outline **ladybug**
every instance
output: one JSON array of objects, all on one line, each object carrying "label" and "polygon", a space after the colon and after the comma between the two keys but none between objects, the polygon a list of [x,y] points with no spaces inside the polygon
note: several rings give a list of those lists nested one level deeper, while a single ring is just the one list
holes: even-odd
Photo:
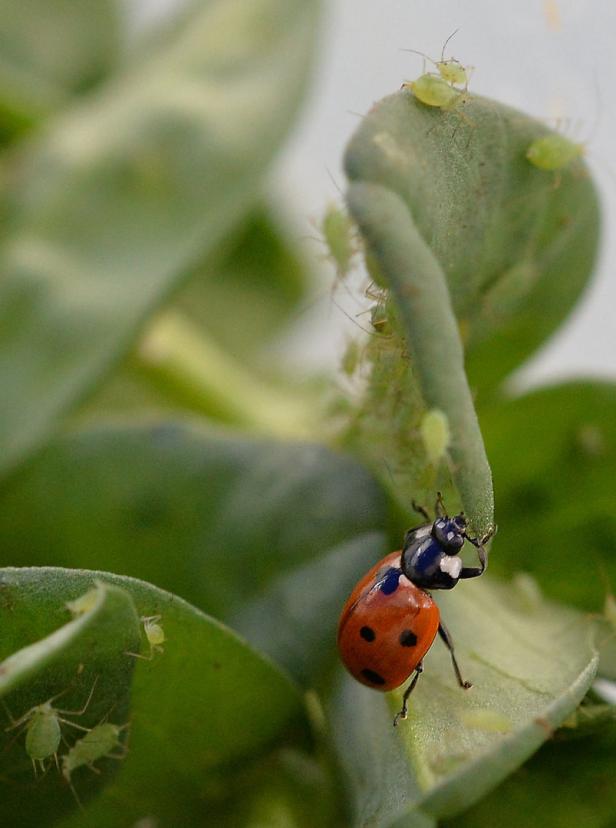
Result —
[{"label": "ladybug", "polygon": [[[415,673],[403,696],[402,708],[395,718],[393,724],[407,717],[408,699],[422,672],[422,659],[430,648],[438,632],[450,652],[454,671],[460,688],[469,689],[472,683],[463,680],[455,655],[453,641],[428,590],[454,588],[459,580],[481,576],[487,567],[487,556],[484,545],[494,532],[490,532],[481,542],[466,533],[466,521],[463,514],[447,517],[439,492],[436,508],[436,519],[431,522],[427,511],[413,503],[413,508],[425,517],[427,522],[408,531],[405,536],[402,550],[391,553],[381,560],[358,582],[343,608],[338,625],[338,645],[342,661],[356,680],[376,690],[389,691],[398,687]],[[477,548],[480,567],[465,567],[459,555],[466,540]]]}]

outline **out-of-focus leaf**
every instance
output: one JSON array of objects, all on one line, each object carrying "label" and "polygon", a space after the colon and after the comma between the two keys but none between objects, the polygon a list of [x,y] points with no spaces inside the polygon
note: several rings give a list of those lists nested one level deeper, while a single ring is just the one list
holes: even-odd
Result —
[{"label": "out-of-focus leaf", "polygon": [[172,40],[158,54],[146,59],[61,119],[26,156],[14,188],[14,219],[1,251],[3,275],[0,284],[0,461],[5,470],[15,467],[50,434],[59,418],[86,394],[128,348],[146,318],[167,297],[191,261],[216,247],[256,199],[264,170],[290,124],[301,99],[311,55],[317,14],[317,1],[240,0],[236,3],[196,5]]},{"label": "out-of-focus leaf", "polygon": [[221,245],[220,249],[197,268],[172,304],[173,310],[153,319],[144,331],[133,351],[76,413],[79,418],[98,418],[127,411],[170,416],[193,411],[212,419],[276,435],[305,436],[317,432],[319,400],[308,398],[305,386],[283,389],[280,383],[272,384],[266,348],[288,320],[307,286],[307,275],[282,231],[264,210],[257,210],[246,225]]},{"label": "out-of-focus leaf", "polygon": [[3,0],[0,6],[0,145],[36,123],[40,118],[67,101],[70,94],[86,90],[102,78],[109,71],[118,51],[119,29],[118,8],[115,0],[52,0]]},{"label": "out-of-focus leaf", "polygon": [[390,551],[384,532],[363,531],[358,527],[356,534],[313,560],[272,579],[272,583],[230,617],[229,623],[260,649],[286,668],[294,678],[309,687],[314,685],[315,680],[336,656],[335,646],[338,618],[344,602],[360,576]]},{"label": "out-of-focus leaf", "polygon": [[616,386],[610,384],[570,382],[564,385],[542,389],[485,410],[482,415],[482,427],[494,474],[499,533],[491,563],[492,570],[509,576],[521,570],[532,574],[548,596],[590,611],[601,611],[607,593],[616,589],[616,512],[614,506],[614,470],[616,466]]},{"label": "out-of-focus leaf", "polygon": [[430,826],[438,819],[458,813],[476,802],[530,756],[580,703],[596,671],[597,657],[592,645],[589,625],[577,612],[555,605],[540,603],[532,607],[512,588],[484,580],[467,584],[439,598],[444,620],[454,635],[457,655],[465,678],[473,681],[473,688],[465,692],[457,686],[447,651],[438,641],[424,660],[424,673],[410,701],[409,719],[392,728],[393,713],[400,705],[400,693],[380,695],[345,676],[338,684],[327,708],[341,763],[351,787],[354,806],[354,825],[394,826]]},{"label": "out-of-focus leaf", "polygon": [[294,389],[261,380],[250,370],[203,333],[184,315],[175,310],[160,315],[152,322],[129,361],[132,376],[145,378],[164,398],[170,408],[174,406],[185,414],[192,411],[218,421],[261,434],[274,435],[278,438],[306,438],[318,432],[319,412],[314,399],[312,412],[309,405],[310,399],[304,389]]},{"label": "out-of-focus leaf", "polygon": [[[140,425],[107,425],[59,437],[27,468],[13,478],[0,501],[0,548],[6,563],[98,567],[119,573],[139,576],[168,589],[218,617],[228,618],[289,573],[338,549],[353,552],[354,544],[369,535],[375,540],[375,558],[381,553],[379,535],[386,522],[386,507],[382,492],[372,477],[357,462],[317,445],[245,439],[181,422]],[[342,563],[329,574],[333,585],[346,587],[353,576]],[[313,588],[316,603],[322,584],[318,579],[305,586],[307,596]],[[275,609],[282,620],[284,606]]]},{"label": "out-of-focus leaf", "polygon": [[454,820],[443,823],[443,828],[484,828],[491,825],[497,825],[503,828],[517,828],[522,824],[527,828],[601,828],[614,825],[616,818],[616,787],[613,783],[614,756],[616,749],[616,732],[611,728],[600,736],[567,743],[555,741],[544,746],[527,764],[512,775],[490,795],[476,804],[472,809]]},{"label": "out-of-focus leaf", "polygon": [[[21,645],[31,645],[1,663],[0,678],[6,680],[7,665],[25,664],[7,699],[15,715],[78,682],[79,688],[65,698],[77,707],[94,685],[91,706],[75,722],[91,728],[105,716],[115,724],[131,723],[126,758],[101,762],[101,779],[84,767],[73,772],[72,781],[78,796],[85,801],[104,783],[103,794],[75,819],[75,825],[104,826],[126,824],[149,815],[167,824],[197,824],[208,794],[208,774],[269,742],[299,709],[300,699],[289,679],[229,630],[176,597],[143,582],[99,572],[44,568],[0,570],[0,590],[4,655]],[[41,781],[34,778],[20,737],[12,743],[7,733],[0,782],[6,825],[19,812],[22,826],[48,824],[69,808],[76,809],[70,790],[53,766]],[[138,616],[160,615],[166,639],[163,652],[155,653],[151,660],[140,660],[129,654],[140,649]],[[86,593],[99,582],[96,604],[72,622],[65,603]],[[64,734],[70,744],[81,735],[67,726]],[[144,637],[140,652],[147,657],[150,651]]]},{"label": "out-of-focus leaf", "polygon": [[296,748],[283,747],[265,755],[239,769],[235,767],[221,780],[217,798],[208,803],[207,815],[208,823],[219,828],[308,828],[312,826],[320,828],[339,828],[344,824],[338,809],[342,802],[333,775],[312,755]]},{"label": "out-of-focus leaf", "polygon": [[303,265],[276,219],[265,210],[254,212],[234,238],[227,240],[214,256],[197,266],[176,299],[176,306],[202,327],[234,356],[253,360],[261,347],[273,339],[305,293],[307,286],[307,276]]}]

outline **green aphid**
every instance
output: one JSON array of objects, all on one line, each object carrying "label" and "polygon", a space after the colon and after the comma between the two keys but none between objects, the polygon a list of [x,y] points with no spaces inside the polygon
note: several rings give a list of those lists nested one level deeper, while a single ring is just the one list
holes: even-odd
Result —
[{"label": "green aphid", "polygon": [[[414,49],[409,49],[403,50],[419,55],[432,64],[436,69],[440,78],[451,86],[462,86],[466,91],[473,69],[471,66],[464,66],[460,61],[455,58],[445,58],[445,51],[448,44],[458,31],[457,28],[447,39],[443,46],[440,60],[436,61],[424,53]],[[437,76],[430,72],[430,76],[437,77]],[[438,104],[427,104],[430,105],[440,105]]]},{"label": "green aphid", "polygon": [[462,95],[461,91],[454,88],[441,77],[430,73],[425,73],[416,80],[402,83],[402,87],[411,89],[415,97],[422,103],[428,106],[445,109],[455,106],[460,100]]},{"label": "green aphid", "polygon": [[463,86],[466,88],[470,79],[470,75],[471,71],[470,67],[466,67],[453,57],[449,59],[438,61],[435,65],[441,77],[447,82],[453,85]]},{"label": "green aphid", "polygon": [[138,653],[128,652],[125,654],[141,659],[151,661],[156,653],[164,653],[163,643],[167,640],[163,628],[160,623],[162,616],[159,614],[140,618],[143,624],[146,638],[150,648],[149,656],[145,656]]},{"label": "green aphid", "polygon": [[420,432],[429,462],[436,465],[444,456],[450,444],[451,436],[448,418],[445,413],[438,409],[431,409],[425,413],[420,424]]},{"label": "green aphid", "polygon": [[72,775],[75,770],[85,766],[96,773],[100,772],[95,766],[96,762],[102,759],[125,759],[127,750],[120,737],[121,731],[128,727],[128,723],[121,726],[111,723],[104,722],[87,731],[85,736],[78,740],[74,744],[62,758],[62,774],[68,783],[79,806],[82,807],[80,800],[72,783]]},{"label": "green aphid", "polygon": [[[436,61],[423,53],[412,49],[405,50],[421,56],[428,61],[437,69],[438,76],[447,83],[452,86],[460,86],[466,89],[470,80],[473,68],[464,66],[461,62],[454,58],[444,59],[444,48],[440,61]],[[429,74],[436,77],[433,72]]]},{"label": "green aphid", "polygon": [[62,717],[66,715],[80,716],[86,711],[96,684],[96,680],[84,706],[81,710],[65,710],[53,707],[52,702],[62,694],[58,694],[45,702],[30,709],[8,727],[7,732],[22,726],[26,732],[25,745],[26,752],[32,762],[35,776],[39,768],[43,773],[46,769],[46,760],[53,758],[58,765],[57,752],[62,737],[61,723],[83,731],[88,729]]},{"label": "green aphid", "polygon": [[570,164],[573,160],[582,156],[584,151],[583,144],[574,143],[558,133],[550,133],[534,140],[527,149],[526,156],[530,163],[541,170],[552,171],[560,170]]},{"label": "green aphid", "polygon": [[127,725],[120,726],[112,723],[101,723],[90,730],[82,738],[77,741],[62,758],[62,774],[70,784],[72,772],[81,767],[86,766],[92,770],[97,770],[94,766],[95,762],[103,758],[124,759],[126,751],[120,737],[121,732]]},{"label": "green aphid", "polygon": [[385,334],[390,332],[389,320],[386,305],[382,303],[378,303],[373,305],[370,311],[370,319],[372,326],[377,333]]},{"label": "green aphid", "polygon": [[321,233],[339,277],[344,278],[349,272],[352,266],[352,260],[357,251],[353,222],[347,213],[337,205],[332,203],[328,206],[321,222],[320,229]]}]

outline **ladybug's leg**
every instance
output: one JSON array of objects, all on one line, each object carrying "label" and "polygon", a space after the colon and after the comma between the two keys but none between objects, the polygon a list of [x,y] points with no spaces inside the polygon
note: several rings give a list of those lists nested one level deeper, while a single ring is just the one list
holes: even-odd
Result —
[{"label": "ladybug's leg", "polygon": [[478,555],[480,563],[480,567],[463,567],[460,572],[459,579],[466,579],[481,576],[487,567],[487,554],[485,549],[481,543],[474,539],[472,539],[465,535],[466,539],[476,547],[478,551]]},{"label": "ladybug's leg", "polygon": [[445,516],[447,513],[445,505],[443,500],[442,493],[438,491],[435,506],[435,513],[438,518]]},{"label": "ladybug's leg", "polygon": [[466,689],[472,688],[472,683],[463,680],[460,669],[455,656],[453,641],[449,632],[442,622],[440,622],[438,630],[439,634],[447,647],[449,649],[455,674],[458,682],[461,688]]},{"label": "ladybug's leg", "polygon": [[420,505],[414,500],[412,500],[411,503],[413,509],[418,513],[423,516],[427,523],[432,522],[429,515],[427,511],[424,507]]},{"label": "ladybug's leg", "polygon": [[393,722],[393,727],[397,726],[399,719],[407,719],[408,706],[407,702],[410,695],[414,689],[418,681],[420,675],[424,670],[421,662],[415,667],[415,674],[410,684],[403,694],[403,702],[401,710],[396,715]]}]

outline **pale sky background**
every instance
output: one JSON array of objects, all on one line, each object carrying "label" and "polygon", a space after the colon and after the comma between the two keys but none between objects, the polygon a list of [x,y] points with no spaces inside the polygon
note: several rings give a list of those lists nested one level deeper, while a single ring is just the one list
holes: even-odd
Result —
[{"label": "pale sky background", "polygon": [[[569,321],[534,359],[524,375],[525,383],[541,383],[573,376],[616,378],[616,245],[612,229],[616,212],[616,166],[614,133],[616,124],[616,3],[606,0],[519,0],[505,4],[487,0],[330,0],[325,3],[319,56],[309,98],[286,148],[272,171],[272,187],[281,195],[297,226],[298,238],[311,232],[309,218],[319,218],[329,200],[339,197],[331,176],[344,188],[341,160],[346,142],[358,124],[357,113],[365,113],[375,101],[399,88],[401,80],[414,78],[422,71],[422,59],[399,50],[410,47],[438,57],[445,38],[459,27],[447,53],[475,67],[470,90],[500,100],[540,118],[559,117],[570,121],[564,132],[571,138],[588,143],[586,156],[600,191],[604,209],[602,251],[593,283]],[[311,305],[301,317],[300,331],[286,346],[287,353],[315,367],[335,366],[352,323],[333,305],[326,287],[320,301]],[[141,0],[141,9],[150,17],[175,0]],[[318,247],[303,240],[307,256],[317,259]]]}]

